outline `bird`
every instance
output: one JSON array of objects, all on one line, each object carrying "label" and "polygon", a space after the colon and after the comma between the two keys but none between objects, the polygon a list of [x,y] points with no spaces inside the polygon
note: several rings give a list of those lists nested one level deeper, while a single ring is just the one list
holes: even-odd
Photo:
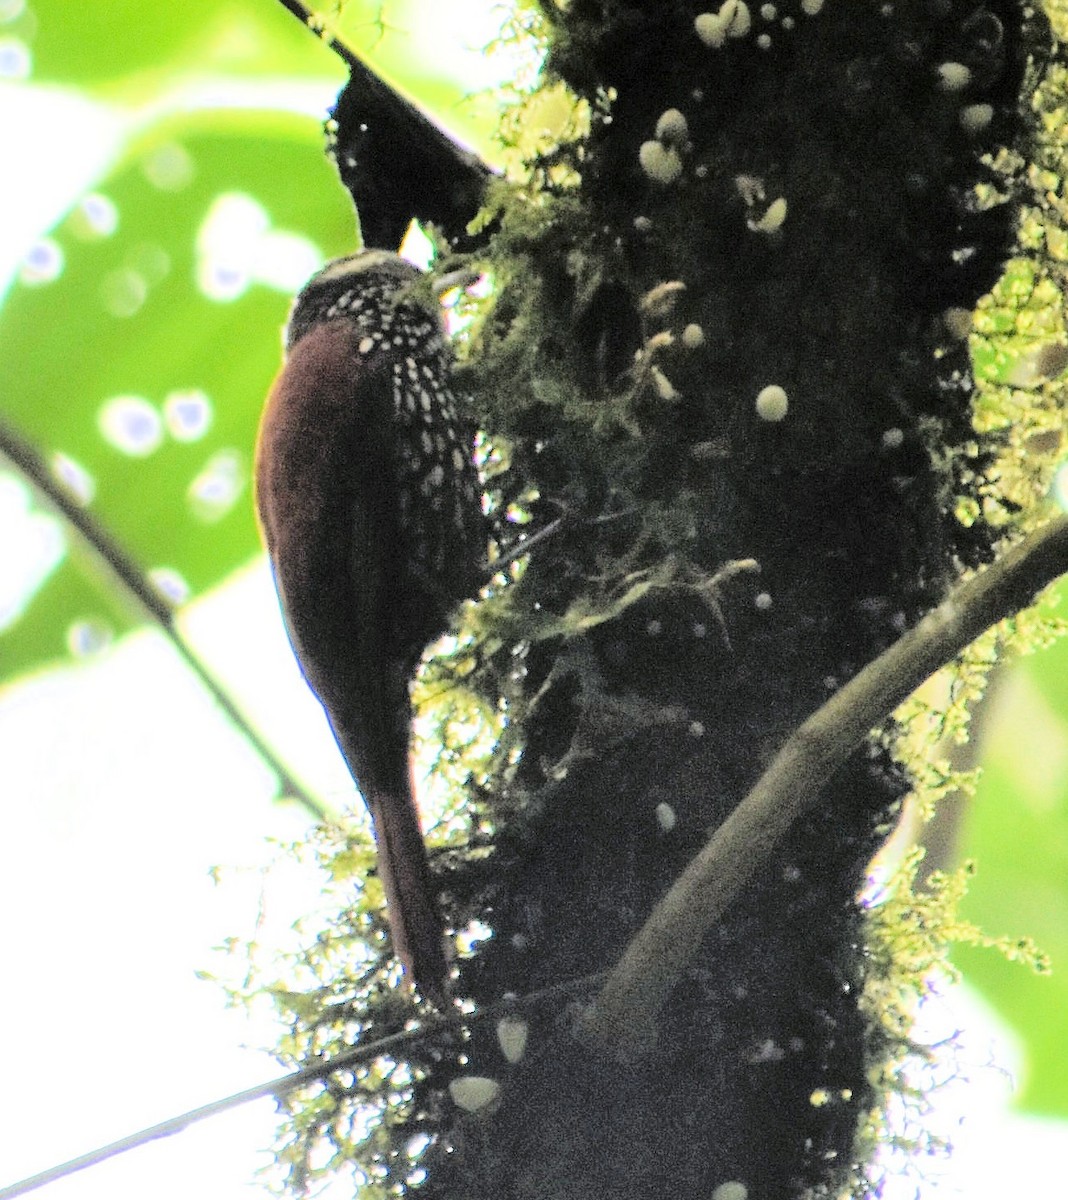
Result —
[{"label": "bird", "polygon": [[255,502],[288,637],[305,679],[323,707],[351,775],[371,814],[394,951],[421,995],[439,1003],[447,992],[448,964],[440,912],[416,806],[409,745],[411,717],[409,683],[426,646],[446,632],[453,609],[480,589],[486,546],[484,517],[471,433],[462,419],[452,385],[453,361],[439,305],[420,270],[391,251],[366,250],[328,263],[297,294],[285,329],[283,365],[264,403],[255,456]]}]

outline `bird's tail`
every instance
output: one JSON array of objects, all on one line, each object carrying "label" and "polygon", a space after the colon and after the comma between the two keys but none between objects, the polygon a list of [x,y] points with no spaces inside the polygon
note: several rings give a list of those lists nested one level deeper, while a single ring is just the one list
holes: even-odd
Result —
[{"label": "bird's tail", "polygon": [[448,972],[441,916],[435,895],[417,810],[413,797],[409,791],[405,794],[384,794],[365,797],[372,816],[378,851],[378,869],[385,893],[394,951],[419,990],[426,997],[439,1003],[444,999]]}]

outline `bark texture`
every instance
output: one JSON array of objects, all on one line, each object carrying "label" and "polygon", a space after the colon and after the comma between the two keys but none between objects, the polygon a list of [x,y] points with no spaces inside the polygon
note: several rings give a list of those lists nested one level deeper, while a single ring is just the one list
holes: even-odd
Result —
[{"label": "bark texture", "polygon": [[[492,852],[438,871],[457,929],[476,917],[493,932],[461,965],[458,993],[483,1007],[607,969],[677,874],[746,793],[791,730],[942,598],[961,570],[991,556],[992,529],[957,519],[961,499],[981,508],[995,442],[976,440],[970,421],[969,313],[1011,252],[1023,183],[991,166],[1003,147],[1025,148],[1033,53],[1049,41],[1044,22],[1019,0],[789,0],[761,6],[729,2],[713,13],[681,0],[542,0],[550,47],[546,68],[590,105],[590,137],[546,154],[536,168],[542,191],[504,204],[478,265],[490,264],[499,288],[465,368],[479,423],[510,446],[511,469],[498,480],[499,513],[513,502],[559,530],[536,547],[518,581],[483,606],[481,650],[486,691],[502,693],[510,725],[481,802],[493,827]],[[644,1050],[620,1062],[576,1034],[583,992],[526,1006],[528,1048],[518,1064],[505,1059],[492,1020],[416,1050],[421,1081],[380,1162],[383,1179],[441,1200],[703,1200],[733,1181],[754,1200],[831,1196],[864,1174],[855,1136],[871,1107],[871,1035],[857,1005],[866,970],[863,915],[855,899],[869,859],[891,826],[908,783],[883,751],[860,752],[828,785],[819,813],[796,824],[768,869],[711,934]],[[448,1086],[471,1075],[496,1081],[498,1099],[472,1114],[457,1106]],[[419,1174],[396,1151],[418,1137]]]},{"label": "bark texture", "polygon": [[[535,551],[508,610],[524,636],[501,673],[523,724],[523,757],[493,788],[498,830],[492,887],[453,886],[495,933],[461,973],[461,992],[485,1004],[601,970],[613,961],[664,888],[745,793],[789,731],[940,599],[960,569],[990,555],[989,529],[956,520],[956,498],[981,491],[986,448],[973,444],[965,315],[996,278],[1014,239],[1016,185],[992,172],[984,157],[1022,137],[1018,101],[1036,28],[1010,0],[846,0],[721,8],[721,43],[693,3],[576,3],[544,6],[553,37],[548,65],[593,107],[593,131],[577,162],[581,186],[557,197],[561,215],[529,236],[505,222],[497,243],[514,267],[471,368],[484,422],[514,444],[513,480],[537,489],[543,514],[566,513],[564,531]],[[557,1001],[532,1012],[529,1050],[517,1066],[504,1061],[491,1023],[476,1027],[464,1061],[432,1072],[426,1095],[448,1075],[491,1076],[503,1085],[497,1107],[439,1128],[424,1188],[431,1196],[477,1198],[705,1197],[730,1180],[762,1200],[831,1194],[852,1174],[855,1132],[870,1106],[867,1033],[857,1003],[865,972],[863,920],[854,898],[907,785],[883,755],[862,753],[827,788],[821,814],[795,826],[767,872],[710,937],[643,1055],[615,1062],[575,1037],[575,1010]],[[739,559],[756,559],[760,572],[720,570]]]}]

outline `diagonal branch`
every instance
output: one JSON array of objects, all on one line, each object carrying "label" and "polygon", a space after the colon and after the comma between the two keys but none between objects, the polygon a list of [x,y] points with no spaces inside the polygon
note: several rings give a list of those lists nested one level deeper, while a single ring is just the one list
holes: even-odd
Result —
[{"label": "diagonal branch", "polygon": [[182,1132],[191,1125],[254,1101],[269,1098],[279,1100],[310,1083],[323,1079],[337,1071],[353,1067],[448,1031],[458,1034],[484,1020],[521,1013],[590,989],[603,980],[603,973],[565,981],[521,997],[511,996],[473,1014],[437,1013],[420,1020],[418,1024],[368,1043],[355,1046],[327,1060],[319,1060],[306,1067],[172,1117],[0,1189],[0,1200],[12,1200],[150,1142]]},{"label": "diagonal branch", "polygon": [[368,70],[351,49],[333,35],[316,16],[312,9],[298,0],[279,0],[283,7],[322,39],[326,45],[346,64],[350,71],[361,72]]},{"label": "diagonal branch", "polygon": [[267,1098],[279,1099],[307,1084],[321,1079],[337,1070],[356,1065],[436,1033],[453,1022],[436,1016],[414,1030],[405,1030],[364,1046],[359,1046],[326,1062],[317,1062],[307,1067],[179,1114],[0,1189],[0,1200],[11,1200],[155,1140],[174,1135],[199,1122],[248,1103]]},{"label": "diagonal branch", "polygon": [[119,585],[161,630],[187,665],[195,674],[224,713],[278,777],[282,795],[294,799],[319,820],[328,814],[322,804],[295,779],[249,722],[232,698],[193,652],[178,628],[176,608],[149,583],[142,568],[108,531],[62,487],[38,452],[6,422],[0,420],[0,453],[40,492],[82,539]]},{"label": "diagonal branch", "polygon": [[710,929],[751,878],[762,868],[791,825],[820,804],[822,787],[875,726],[887,718],[931,674],[954,659],[986,629],[1028,607],[1041,589],[1068,570],[1068,517],[1060,516],[1004,553],[995,563],[958,586],[950,596],[835,694],[788,738],[763,776],[669,889],[625,950],[584,1019],[584,1032],[606,1049],[628,1056],[653,1042],[657,1014]]},{"label": "diagonal branch", "polygon": [[300,0],[280,0],[284,7],[312,31],[346,64],[350,76],[332,111],[328,134],[329,155],[334,161],[342,184],[352,197],[358,211],[361,239],[365,247],[397,248],[414,218],[423,226],[433,225],[454,245],[473,245],[482,235],[468,234],[469,223],[482,206],[486,185],[495,174],[484,162],[369,66]]}]

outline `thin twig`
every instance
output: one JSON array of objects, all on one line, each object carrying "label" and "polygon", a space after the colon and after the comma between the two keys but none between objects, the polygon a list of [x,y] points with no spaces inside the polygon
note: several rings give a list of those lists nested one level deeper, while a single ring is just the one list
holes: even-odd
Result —
[{"label": "thin twig", "polygon": [[674,883],[625,950],[584,1019],[584,1030],[605,1048],[627,1057],[654,1043],[657,1014],[715,921],[766,862],[793,823],[819,805],[824,784],[876,726],[889,717],[929,676],[955,658],[986,629],[1026,608],[1041,589],[1068,570],[1068,517],[1062,516],[1004,553],[996,562],[957,587],[948,598],[837,692],[787,740],[761,779]]},{"label": "thin twig", "polygon": [[235,702],[194,653],[177,627],[177,609],[149,583],[141,566],[101,524],[63,487],[38,452],[6,422],[0,420],[0,452],[64,518],[123,589],[161,630],[229,719],[278,777],[282,794],[295,800],[318,819],[325,819],[328,811],[289,772],[270,747],[252,727]]},{"label": "thin twig", "polygon": [[524,557],[540,544],[556,536],[565,523],[565,517],[559,517],[534,533],[519,540],[498,558],[489,563],[483,570],[484,582],[489,582],[520,558]]},{"label": "thin twig", "polygon": [[632,507],[619,512],[602,514],[592,517],[580,516],[566,511],[530,535],[524,535],[497,558],[481,568],[485,582],[489,582],[514,562],[566,530],[592,528],[624,519],[638,510]]},{"label": "thin twig", "polygon": [[444,1018],[433,1018],[417,1030],[397,1033],[365,1047],[357,1047],[329,1062],[313,1065],[195,1108],[124,1137],[1,1189],[0,1200],[10,1200],[150,1142],[179,1133],[194,1124],[256,1100],[272,1098],[277,1100],[308,1083],[314,1082],[333,1072],[372,1058],[440,1030],[452,1022]]},{"label": "thin twig", "polygon": [[596,985],[605,977],[599,973],[556,984],[522,997],[510,997],[473,1014],[439,1014],[428,1017],[413,1029],[406,1029],[364,1045],[354,1047],[327,1061],[322,1061],[175,1116],[0,1189],[0,1200],[11,1200],[145,1144],[180,1132],[196,1123],[257,1100],[271,1098],[277,1100],[302,1087],[360,1063],[385,1055],[450,1029],[459,1030],[496,1016],[520,1012]]}]

